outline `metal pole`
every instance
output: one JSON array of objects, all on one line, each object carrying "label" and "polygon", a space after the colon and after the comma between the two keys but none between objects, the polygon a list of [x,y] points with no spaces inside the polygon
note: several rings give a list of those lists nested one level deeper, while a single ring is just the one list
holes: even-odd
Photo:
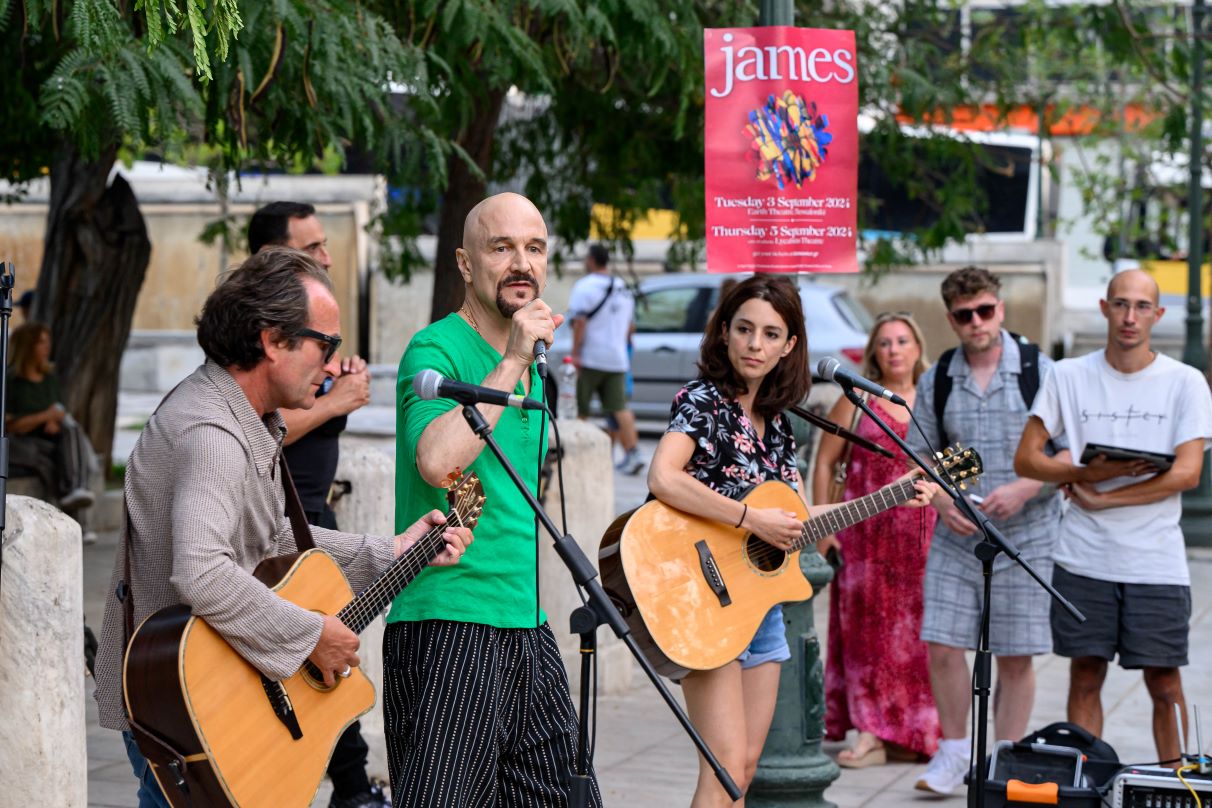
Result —
[{"label": "metal pole", "polygon": [[[1189,196],[1188,204],[1189,226],[1187,312],[1183,361],[1203,372],[1207,371],[1207,350],[1203,340],[1202,287],[1204,223],[1202,180],[1202,146],[1203,22],[1205,14],[1205,0],[1194,0],[1191,13],[1192,50],[1191,125]],[[1183,509],[1181,525],[1187,545],[1212,546],[1212,475],[1206,454],[1199,485],[1182,495]]]},{"label": "metal pole", "polygon": [[794,24],[794,0],[761,0],[758,26],[790,26]]},{"label": "metal pole", "polygon": [[1202,36],[1204,11],[1204,0],[1194,0],[1192,11],[1192,65],[1190,159],[1188,212],[1189,216],[1188,278],[1186,334],[1183,356],[1184,362],[1202,371],[1207,370],[1207,350],[1203,343],[1202,288],[1203,242],[1204,238],[1202,176],[1202,86],[1203,81]]}]

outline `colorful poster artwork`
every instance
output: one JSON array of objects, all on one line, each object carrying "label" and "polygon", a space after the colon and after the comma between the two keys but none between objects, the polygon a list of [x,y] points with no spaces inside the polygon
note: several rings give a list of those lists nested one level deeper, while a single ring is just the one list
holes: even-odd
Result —
[{"label": "colorful poster artwork", "polygon": [[858,90],[854,31],[762,27],[734,29],[706,29],[704,35],[706,80],[705,173],[707,265],[711,272],[858,272],[856,202],[858,158]]}]

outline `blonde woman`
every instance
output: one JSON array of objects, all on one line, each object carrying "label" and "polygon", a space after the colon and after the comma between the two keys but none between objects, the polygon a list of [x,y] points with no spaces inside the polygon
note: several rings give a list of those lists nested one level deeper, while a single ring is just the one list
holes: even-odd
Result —
[{"label": "blonde woman", "polygon": [[[915,758],[932,754],[938,745],[939,723],[929,683],[926,646],[919,638],[922,615],[922,583],[926,558],[937,515],[933,509],[907,510],[898,507],[820,541],[817,548],[823,555],[835,550],[841,562],[831,588],[826,681],[826,735],[831,740],[842,740],[850,729],[858,729],[857,741],[837,756],[840,766],[856,768],[886,763],[889,747]],[[855,419],[856,407],[843,396],[829,414],[830,419],[894,453],[892,460],[854,445],[848,449],[841,438],[823,433],[813,473],[813,501],[819,505],[832,501],[830,491],[837,465],[848,450],[842,501],[883,486],[904,474],[908,464],[894,443],[867,417]],[[907,311],[879,314],[864,352],[864,375],[904,398],[912,408],[917,380],[926,368],[924,339],[920,328]],[[909,428],[909,410],[874,398],[871,408],[904,439]]]}]

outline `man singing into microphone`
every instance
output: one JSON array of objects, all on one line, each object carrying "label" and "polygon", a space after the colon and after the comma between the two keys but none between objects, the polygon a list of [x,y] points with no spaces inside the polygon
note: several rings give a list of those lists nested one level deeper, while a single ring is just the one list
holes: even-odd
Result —
[{"label": "man singing into microphone", "polygon": [[[547,277],[547,230],[541,214],[528,199],[508,192],[483,200],[468,214],[456,263],[466,285],[463,307],[419,332],[411,341],[400,364],[398,386],[396,520],[403,525],[443,500],[439,487],[453,465],[477,472],[489,499],[476,533],[481,542],[462,559],[463,574],[452,576],[425,570],[391,607],[384,642],[385,720],[392,791],[396,806],[569,805],[577,723],[559,650],[538,604],[536,518],[499,463],[467,425],[455,400],[424,400],[413,391],[413,377],[428,368],[449,379],[539,399],[542,388],[533,360],[536,341],[550,342],[561,319],[539,297]],[[541,412],[479,404],[497,440],[531,491],[537,491],[539,464],[546,448],[546,421]],[[592,803],[601,804],[595,783]]]}]

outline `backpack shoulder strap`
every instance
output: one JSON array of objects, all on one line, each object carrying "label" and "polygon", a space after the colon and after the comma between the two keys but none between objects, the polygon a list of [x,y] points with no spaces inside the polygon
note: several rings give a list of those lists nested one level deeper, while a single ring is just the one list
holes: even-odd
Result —
[{"label": "backpack shoulder strap", "polygon": [[1020,393],[1027,408],[1030,409],[1039,390],[1040,384],[1040,378],[1039,361],[1041,350],[1037,344],[1031,342],[1022,336],[1011,332],[1011,336],[1017,341],[1020,352],[1021,371],[1018,378]]},{"label": "backpack shoulder strap", "polygon": [[952,348],[943,352],[935,365],[934,393],[933,400],[937,430],[941,445],[937,449],[950,445],[950,441],[947,435],[944,425],[944,412],[952,387],[952,381],[948,371],[956,349]]}]

